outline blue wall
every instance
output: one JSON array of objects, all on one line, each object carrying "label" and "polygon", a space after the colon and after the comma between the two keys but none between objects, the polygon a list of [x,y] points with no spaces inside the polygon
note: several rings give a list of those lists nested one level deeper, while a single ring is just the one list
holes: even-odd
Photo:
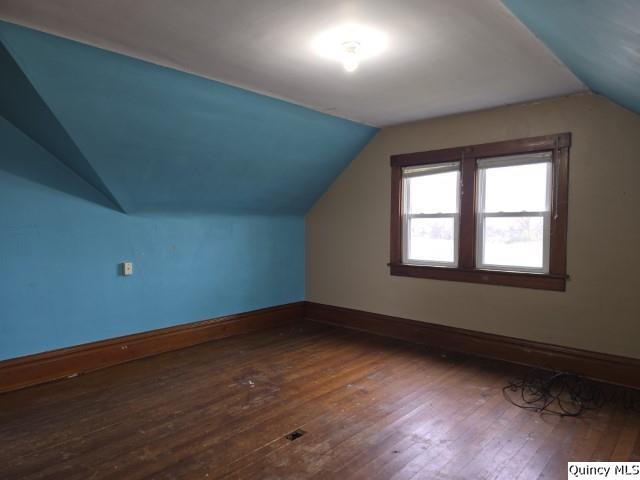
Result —
[{"label": "blue wall", "polygon": [[563,63],[592,90],[635,112],[640,114],[640,0],[503,0],[506,6],[543,42],[550,48]]},{"label": "blue wall", "polygon": [[[304,214],[376,132],[373,128],[237,88],[0,21],[0,293],[0,360],[82,343],[296,301],[304,299]],[[131,277],[119,276],[118,264],[132,260],[135,274]]]},{"label": "blue wall", "polygon": [[[304,295],[304,222],[301,216],[232,216],[205,214],[181,215],[125,215],[91,200],[99,193],[4,119],[0,120],[0,360],[86,342],[290,302],[302,300]],[[134,262],[134,276],[119,276],[118,263],[129,260]]]}]

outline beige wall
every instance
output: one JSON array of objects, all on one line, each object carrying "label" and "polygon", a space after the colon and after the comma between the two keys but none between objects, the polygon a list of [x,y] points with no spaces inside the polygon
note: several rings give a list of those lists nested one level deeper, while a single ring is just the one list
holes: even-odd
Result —
[{"label": "beige wall", "polygon": [[[306,278],[307,300],[504,335],[640,358],[640,117],[598,96],[585,94],[412,123],[383,129],[342,174],[306,216],[307,268]],[[573,143],[570,156],[570,182],[568,272],[571,276],[566,293],[390,276],[387,265],[389,252],[390,178],[389,155],[395,154],[565,132],[573,132]]]}]

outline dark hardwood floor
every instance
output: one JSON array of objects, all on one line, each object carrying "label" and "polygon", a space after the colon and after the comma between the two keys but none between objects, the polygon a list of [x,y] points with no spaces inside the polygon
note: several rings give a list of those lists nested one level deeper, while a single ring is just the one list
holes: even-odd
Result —
[{"label": "dark hardwood floor", "polygon": [[[458,355],[446,355],[407,343],[314,324],[228,338],[110,368],[71,379],[0,395],[0,479],[58,478],[65,479],[212,478],[280,479],[284,478],[445,479],[566,479],[567,460],[640,460],[640,415],[612,404],[578,419],[543,416],[516,408],[503,399],[502,390],[508,377],[521,372],[519,367]],[[284,436],[298,428],[307,432],[292,442]]]}]

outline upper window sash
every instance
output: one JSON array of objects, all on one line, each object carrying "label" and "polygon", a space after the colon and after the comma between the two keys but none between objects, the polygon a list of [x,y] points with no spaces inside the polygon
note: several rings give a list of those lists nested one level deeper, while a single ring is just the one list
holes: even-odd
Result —
[{"label": "upper window sash", "polygon": [[[553,179],[554,173],[553,156],[552,152],[542,152],[542,153],[478,159],[476,172],[477,182],[477,191],[476,214],[483,214],[487,216],[519,216],[542,215],[549,213],[552,209],[554,180]],[[545,202],[542,209],[513,209],[487,210],[486,205],[486,174],[488,169],[532,165],[536,164],[547,164],[546,172],[545,193]]]},{"label": "upper window sash", "polygon": [[494,168],[542,163],[551,163],[553,158],[552,152],[546,150],[546,152],[501,156],[486,158],[479,158],[477,162],[478,169]]},{"label": "upper window sash", "polygon": [[428,165],[405,167],[402,170],[403,178],[407,178],[444,173],[455,171],[459,171],[460,167],[460,162],[447,162],[445,163]]}]

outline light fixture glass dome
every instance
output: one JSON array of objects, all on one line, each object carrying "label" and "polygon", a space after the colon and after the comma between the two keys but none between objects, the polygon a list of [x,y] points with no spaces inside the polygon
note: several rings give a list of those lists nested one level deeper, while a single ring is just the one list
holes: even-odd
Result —
[{"label": "light fixture glass dome", "polygon": [[353,72],[358,68],[360,60],[359,55],[358,57],[359,42],[355,41],[347,41],[342,44],[343,48],[343,55],[342,62],[344,69],[348,72]]},{"label": "light fixture glass dome", "polygon": [[316,54],[324,58],[340,62],[348,73],[355,71],[363,61],[379,54],[386,50],[388,43],[387,35],[382,32],[371,27],[357,24],[345,24],[322,32],[314,38],[312,46]]}]

